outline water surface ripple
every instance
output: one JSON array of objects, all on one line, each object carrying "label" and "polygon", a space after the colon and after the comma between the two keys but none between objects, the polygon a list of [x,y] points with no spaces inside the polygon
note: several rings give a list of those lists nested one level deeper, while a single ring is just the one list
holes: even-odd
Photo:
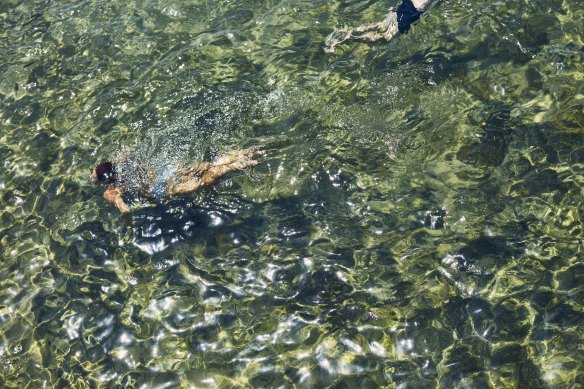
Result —
[{"label": "water surface ripple", "polygon": [[[445,0],[435,4],[409,32],[390,43],[351,43],[325,54],[323,41],[333,29],[380,20],[395,2],[321,1],[36,1],[8,0],[0,2],[0,157],[0,387],[337,387],[433,387],[454,388],[577,387],[584,382],[584,305],[581,207],[584,195],[584,5],[578,0],[510,1]],[[121,152],[151,167],[212,158],[228,150],[259,145],[266,149],[260,164],[191,195],[158,203],[137,198],[134,212],[123,217],[101,197],[103,190],[88,181],[92,166]]]}]

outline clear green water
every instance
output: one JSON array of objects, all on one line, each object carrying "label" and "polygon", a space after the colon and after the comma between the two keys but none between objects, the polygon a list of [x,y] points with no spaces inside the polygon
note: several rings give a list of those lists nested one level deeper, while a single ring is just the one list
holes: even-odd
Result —
[{"label": "clear green water", "polygon": [[[324,39],[336,27],[379,21],[393,2],[326,1],[5,1],[0,2],[0,260],[0,387],[357,387],[442,388],[529,387],[580,387],[584,382],[584,276],[582,212],[584,189],[584,5],[580,0],[500,1],[441,1],[409,33],[388,44],[347,44],[332,54],[323,53]],[[266,143],[271,150],[255,169],[231,175],[218,185],[186,197],[159,204],[141,203],[130,217],[121,217],[88,180],[91,167],[125,149],[152,165],[186,159],[197,160],[225,150]]]}]

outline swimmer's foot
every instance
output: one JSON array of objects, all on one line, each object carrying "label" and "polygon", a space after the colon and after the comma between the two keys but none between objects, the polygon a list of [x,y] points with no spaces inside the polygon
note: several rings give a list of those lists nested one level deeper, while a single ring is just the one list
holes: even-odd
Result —
[{"label": "swimmer's foot", "polygon": [[399,34],[397,16],[396,12],[390,12],[384,20],[380,22],[372,24],[368,24],[357,27],[344,30],[336,30],[327,37],[325,41],[325,52],[334,52],[335,48],[343,43],[351,41],[370,42],[381,41],[379,40],[389,41],[397,35]]},{"label": "swimmer's foot", "polygon": [[249,148],[247,149],[237,150],[231,151],[215,160],[214,162],[211,162],[212,168],[216,168],[218,171],[227,169],[226,171],[240,170],[257,165],[258,163],[256,157],[261,154],[260,148]]},{"label": "swimmer's foot", "polygon": [[208,168],[201,177],[205,185],[210,185],[215,183],[220,178],[231,171],[242,170],[249,167],[252,167],[258,164],[256,157],[257,155],[257,151],[252,149],[246,149],[242,150],[238,150],[232,151],[222,156],[209,164]]}]

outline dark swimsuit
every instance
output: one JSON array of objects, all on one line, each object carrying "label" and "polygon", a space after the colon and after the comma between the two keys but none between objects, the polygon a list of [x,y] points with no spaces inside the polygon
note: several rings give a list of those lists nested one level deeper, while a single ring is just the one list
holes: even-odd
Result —
[{"label": "dark swimsuit", "polygon": [[397,15],[398,29],[401,34],[406,33],[409,29],[412,24],[419,19],[422,13],[416,9],[411,0],[404,0],[401,4],[396,11]]}]

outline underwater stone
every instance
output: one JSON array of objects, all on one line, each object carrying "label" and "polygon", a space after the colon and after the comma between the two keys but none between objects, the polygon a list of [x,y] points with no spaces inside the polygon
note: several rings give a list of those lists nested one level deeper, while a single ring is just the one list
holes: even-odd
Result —
[{"label": "underwater stone", "polygon": [[57,137],[44,131],[42,131],[35,135],[29,143],[27,149],[30,153],[37,161],[39,169],[44,172],[49,171],[53,163],[58,157],[58,151],[59,141]]},{"label": "underwater stone", "polygon": [[574,265],[563,271],[557,273],[555,277],[558,282],[558,288],[563,290],[568,291],[584,286],[584,264],[579,263]]},{"label": "underwater stone", "polygon": [[475,373],[481,373],[490,359],[491,355],[490,348],[488,343],[476,337],[472,337],[460,341],[445,353],[445,357],[440,364],[444,367],[443,377],[440,381],[442,386],[447,387],[458,387],[459,381],[471,379]]},{"label": "underwater stone", "polygon": [[554,294],[550,291],[540,291],[535,293],[534,293],[531,299],[534,305],[540,309],[544,309],[549,308],[552,304],[554,300]]},{"label": "underwater stone", "polygon": [[481,166],[498,166],[504,161],[507,150],[507,142],[502,134],[492,132],[480,136],[480,141],[460,147],[457,153],[457,159],[462,162],[469,164],[475,164]]},{"label": "underwater stone", "polygon": [[512,364],[519,363],[526,360],[528,353],[522,345],[518,344],[507,344],[500,347],[494,347],[493,354],[491,360],[491,365],[495,367],[506,364]]},{"label": "underwater stone", "polygon": [[524,339],[529,333],[531,326],[530,318],[531,318],[530,312],[526,306],[514,300],[507,300],[493,308],[495,329],[494,327],[491,338],[495,341],[518,341]]}]

